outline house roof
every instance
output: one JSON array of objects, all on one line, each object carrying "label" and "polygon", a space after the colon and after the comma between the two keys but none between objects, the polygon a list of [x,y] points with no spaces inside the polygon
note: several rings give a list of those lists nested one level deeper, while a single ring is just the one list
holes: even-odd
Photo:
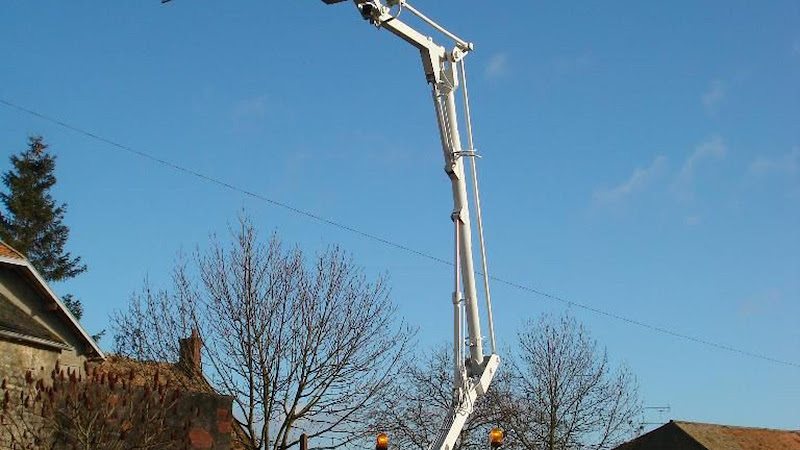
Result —
[{"label": "house roof", "polygon": [[25,259],[23,255],[11,247],[4,243],[5,242],[0,241],[0,256],[15,259]]},{"label": "house roof", "polygon": [[0,240],[0,265],[9,266],[19,271],[23,276],[42,296],[47,301],[52,302],[55,308],[55,313],[73,328],[77,334],[86,345],[87,350],[96,357],[102,359],[106,358],[104,354],[97,344],[80,324],[52,290],[42,276],[22,254],[9,245]]},{"label": "house roof", "polygon": [[674,421],[676,425],[699,443],[710,450],[724,449],[729,450],[800,450],[800,431],[732,426],[678,421]]},{"label": "house roof", "polygon": [[202,393],[217,394],[217,393],[202,374],[191,373],[185,370],[177,363],[138,360],[118,355],[108,355],[105,360],[89,364],[91,367],[101,373],[132,374],[133,378],[133,385],[143,386],[149,381],[153,380],[156,374],[162,382],[167,382],[172,386],[178,387],[185,391]]},{"label": "house roof", "polygon": [[670,421],[670,422],[635,439],[618,446],[616,450],[638,450],[642,449],[653,450],[800,450],[800,431],[745,427],[680,421]]}]

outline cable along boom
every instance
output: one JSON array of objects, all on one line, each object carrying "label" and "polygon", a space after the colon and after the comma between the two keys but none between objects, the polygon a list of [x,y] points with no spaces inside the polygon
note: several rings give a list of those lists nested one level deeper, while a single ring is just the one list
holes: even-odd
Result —
[{"label": "cable along boom", "polygon": [[[473,48],[473,44],[456,36],[402,0],[353,0],[362,17],[378,28],[384,28],[419,50],[426,79],[432,89],[432,95],[445,163],[445,171],[451,181],[454,208],[450,217],[454,224],[454,263],[453,321],[454,325],[453,376],[453,400],[449,413],[431,450],[451,450],[473,409],[475,402],[486,393],[499,364],[494,335],[493,319],[477,177],[476,160],[478,156],[474,147],[467,89],[464,59]],[[470,161],[470,173],[481,259],[491,353],[485,356],[484,351],[475,275],[468,189],[466,180],[465,159]],[[401,11],[407,11],[455,43],[450,51],[398,18]],[[463,147],[459,130],[456,94],[460,84],[462,88],[462,114],[465,119],[467,147]],[[321,0],[328,4],[340,3],[347,0]],[[461,323],[466,321],[466,331]]]}]

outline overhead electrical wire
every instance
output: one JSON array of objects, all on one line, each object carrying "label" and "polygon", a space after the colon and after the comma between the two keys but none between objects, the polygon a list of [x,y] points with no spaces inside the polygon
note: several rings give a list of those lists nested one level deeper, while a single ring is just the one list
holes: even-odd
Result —
[{"label": "overhead electrical wire", "polygon": [[[297,214],[374,241],[415,255],[432,261],[450,266],[454,263],[416,249],[358,229],[276,200],[169,161],[146,152],[128,146],[7,100],[0,98],[0,103],[10,108],[57,125],[74,132],[184,173],[287,210]],[[597,308],[496,276],[490,274],[489,278],[496,282],[560,303],[666,335],[714,348],[782,365],[800,368],[800,363],[781,359],[737,348],[626,317],[619,314]],[[480,275],[484,275],[480,271],[476,271]]]}]

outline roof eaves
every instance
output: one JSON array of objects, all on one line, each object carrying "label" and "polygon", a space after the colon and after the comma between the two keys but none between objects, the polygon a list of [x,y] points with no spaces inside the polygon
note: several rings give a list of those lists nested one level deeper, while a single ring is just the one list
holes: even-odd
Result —
[{"label": "roof eaves", "polygon": [[90,345],[100,359],[106,359],[105,355],[97,344],[80,324],[77,320],[61,301],[59,297],[54,293],[47,283],[35,268],[30,263],[27,259],[19,259],[0,256],[0,263],[9,264],[25,268],[35,278],[51,299],[55,302],[58,307],[66,316],[79,333]]},{"label": "roof eaves", "polygon": [[66,344],[47,339],[36,337],[21,333],[15,332],[10,330],[0,329],[0,337],[4,337],[10,340],[26,342],[41,345],[47,347],[63,350],[73,350],[73,347]]}]

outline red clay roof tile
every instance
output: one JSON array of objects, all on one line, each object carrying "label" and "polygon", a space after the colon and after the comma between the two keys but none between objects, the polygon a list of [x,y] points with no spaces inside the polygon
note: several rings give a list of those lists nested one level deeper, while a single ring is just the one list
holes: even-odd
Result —
[{"label": "red clay roof tile", "polygon": [[0,241],[0,256],[10,258],[16,259],[20,259],[24,260],[25,259],[23,255],[4,242]]}]

